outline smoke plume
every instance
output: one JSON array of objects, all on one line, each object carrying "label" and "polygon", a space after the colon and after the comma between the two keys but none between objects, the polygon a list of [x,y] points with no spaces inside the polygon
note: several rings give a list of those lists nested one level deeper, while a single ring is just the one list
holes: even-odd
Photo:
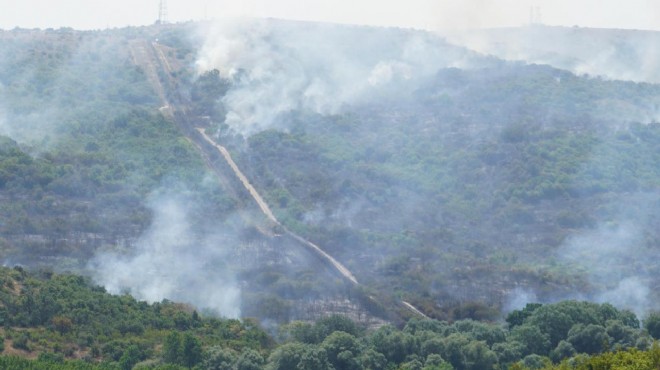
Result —
[{"label": "smoke plume", "polygon": [[395,92],[400,94],[443,67],[468,65],[473,62],[474,55],[462,49],[448,46],[442,39],[425,32],[312,23],[243,19],[213,23],[202,31],[205,42],[198,55],[197,68],[199,73],[217,68],[223,76],[233,81],[233,87],[222,100],[227,112],[226,123],[234,130],[246,136],[270,128],[284,128],[278,118],[281,114],[295,110],[327,114],[338,113],[346,106],[368,102]]},{"label": "smoke plume", "polygon": [[619,200],[628,204],[618,206],[620,210],[618,219],[601,220],[596,227],[581,231],[568,238],[558,250],[560,259],[585,272],[594,292],[593,299],[600,302],[609,302],[618,307],[630,309],[641,316],[648,312],[654,299],[651,295],[652,290],[650,268],[657,253],[644,237],[644,230],[649,227],[648,220],[654,210],[648,209],[658,202],[657,195],[643,194],[636,195]]},{"label": "smoke plume", "polygon": [[539,64],[546,64],[573,72],[580,75],[585,74],[613,79],[656,83],[660,82],[660,72],[657,67],[660,62],[660,32],[607,29],[593,29],[557,27],[535,25],[530,27],[481,30],[449,33],[447,37],[453,42],[482,53],[489,54],[508,60],[519,60]]},{"label": "smoke plume", "polygon": [[90,266],[96,281],[112,293],[128,292],[137,298],[151,302],[156,302],[166,299],[190,303],[199,308],[215,314],[235,318],[240,317],[240,292],[231,270],[225,263],[231,240],[220,232],[212,234],[201,235],[194,231],[189,216],[189,207],[195,206],[181,196],[167,194],[155,193],[147,203],[153,212],[153,222],[137,242],[133,251],[122,252],[113,251],[97,255],[92,261]]}]

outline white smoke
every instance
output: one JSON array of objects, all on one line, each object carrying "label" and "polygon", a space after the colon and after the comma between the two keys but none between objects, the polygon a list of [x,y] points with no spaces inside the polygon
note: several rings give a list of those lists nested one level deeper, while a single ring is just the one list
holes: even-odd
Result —
[{"label": "white smoke", "polygon": [[137,298],[151,302],[157,302],[166,299],[190,303],[201,309],[228,317],[236,318],[240,316],[240,291],[229,268],[224,263],[229,248],[228,241],[221,235],[207,235],[200,237],[192,231],[187,209],[190,204],[180,197],[166,195],[155,195],[148,201],[154,215],[152,224],[136,243],[135,250],[131,253],[110,252],[97,255],[92,261],[90,265],[95,280],[113,294],[128,292]]},{"label": "white smoke", "polygon": [[227,113],[226,123],[237,132],[247,135],[278,126],[278,115],[294,110],[304,110],[324,114],[337,113],[349,105],[366,102],[389,92],[401,93],[413,82],[422,80],[444,67],[468,64],[473,54],[457,48],[451,48],[441,39],[425,32],[381,29],[327,24],[266,20],[242,19],[215,23],[202,30],[205,41],[198,55],[197,66],[199,73],[217,68],[224,77],[232,79],[235,84],[223,100]]},{"label": "white smoke", "polygon": [[602,303],[607,302],[619,307],[623,307],[631,309],[640,317],[644,317],[650,307],[650,288],[647,282],[638,276],[632,276],[623,279],[614,287],[600,294],[596,299]]},{"label": "white smoke", "polygon": [[660,63],[660,32],[605,29],[591,29],[538,26],[526,27],[482,30],[448,33],[447,37],[453,42],[479,52],[492,55],[507,60],[517,60],[539,64],[546,64],[581,75],[601,76],[610,79],[657,83],[660,82],[660,71],[657,67]]},{"label": "white smoke", "polygon": [[1,82],[0,84],[0,135],[9,136],[9,128],[6,121],[6,113],[4,107],[4,95],[3,86]]},{"label": "white smoke", "polygon": [[650,278],[644,271],[644,267],[653,255],[646,247],[642,236],[643,230],[644,214],[637,214],[638,220],[628,222],[619,220],[601,223],[597,228],[583,231],[567,239],[563,245],[557,251],[561,259],[582,270],[587,274],[588,280],[595,292],[594,299],[600,302],[608,302],[618,307],[629,309],[641,316],[648,311],[651,300],[650,296],[651,290],[649,284]]},{"label": "white smoke", "polygon": [[519,288],[515,288],[514,290],[509,293],[507,300],[503,307],[503,312],[511,312],[514,310],[520,310],[524,308],[528,303],[537,303],[538,299],[535,293],[531,290]]}]

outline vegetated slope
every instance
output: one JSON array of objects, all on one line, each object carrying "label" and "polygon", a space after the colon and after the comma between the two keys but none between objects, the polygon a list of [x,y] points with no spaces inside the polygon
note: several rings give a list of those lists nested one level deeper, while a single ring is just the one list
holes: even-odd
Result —
[{"label": "vegetated slope", "polygon": [[[158,38],[161,56],[186,67],[192,58],[189,25],[135,28],[97,32],[81,32],[68,29],[52,30],[17,30],[0,32],[0,135],[0,211],[0,257],[5,265],[21,264],[29,268],[72,270],[88,274],[115,291],[129,291],[143,299],[158,300],[168,298],[198,303],[220,291],[216,284],[233,285],[239,296],[228,312],[216,306],[205,308],[220,314],[236,314],[280,321],[296,318],[312,318],[338,311],[366,319],[363,309],[348,301],[344,284],[327,269],[319,269],[317,258],[281,238],[261,235],[249,219],[259,217],[230,184],[221,184],[208,168],[223,159],[202,156],[167,114],[159,112],[165,94],[185,94],[194,80],[185,67],[170,71],[182,90],[153,90],[153,82],[162,79],[156,66],[149,71],[136,64],[140,45],[149,47]],[[204,79],[195,84],[192,91],[203,90]],[[147,295],[152,287],[164,293],[158,296]],[[145,249],[154,253],[151,258],[144,258]],[[177,217],[167,218],[174,209]]]},{"label": "vegetated slope", "polygon": [[[169,55],[185,67],[175,72],[180,94],[190,94],[193,113],[221,130],[221,139],[284,225],[326,249],[370,288],[358,294],[369,297],[373,289],[397,302],[403,298],[433,317],[493,317],[518,294],[545,300],[580,294],[602,300],[611,292],[639,292],[638,296],[618,295],[637,308],[655,300],[657,266],[652,258],[658,247],[658,126],[652,118],[658,103],[658,86],[578,77],[549,67],[506,63],[479,57],[431,37],[415,35],[413,46],[438,44],[443,56],[427,78],[406,78],[410,65],[402,69],[403,90],[368,88],[381,93],[346,102],[333,114],[317,114],[303,104],[271,117],[276,128],[242,137],[223,123],[227,107],[221,103],[240,86],[241,73],[231,82],[212,71],[194,80],[189,69],[199,44],[187,42],[187,25],[84,33],[68,30],[2,32],[2,77],[1,128],[14,139],[2,139],[1,250],[7,263],[82,268],[98,249],[124,257],[136,252],[135,246],[156,240],[141,238],[154,222],[153,201],[179,193],[194,235],[175,247],[182,251],[194,250],[201,259],[209,248],[230,247],[230,253],[203,266],[227,266],[226,261],[237,262],[229,271],[240,281],[245,314],[284,321],[309,314],[302,302],[350,295],[307,255],[292,251],[285,241],[265,237],[235,216],[244,203],[210,176],[193,145],[182,137],[173,124],[156,112],[161,104],[144,72],[134,64],[130,40],[159,40]],[[400,68],[399,63],[380,64],[376,49],[360,70],[369,74],[371,67]],[[153,265],[138,269],[145,280],[167,277],[150,273],[172,267]],[[453,56],[472,67],[464,70],[447,68]],[[205,240],[220,230],[230,236],[206,244]],[[369,28],[352,34],[376,37],[379,29]],[[332,26],[350,35],[356,29]]]},{"label": "vegetated slope", "polygon": [[[338,115],[325,116],[296,111],[283,119],[289,131],[267,130],[248,138],[248,147],[241,158],[281,221],[323,246],[354,270],[362,282],[410,299],[426,313],[444,317],[442,310],[462,302],[477,301],[502,308],[520,292],[545,301],[582,294],[596,298],[621,288],[622,280],[631,279],[647,294],[658,286],[657,265],[650,256],[657,251],[660,191],[660,124],[649,118],[660,97],[660,86],[586,78],[545,66],[504,64],[498,67],[473,70],[444,69],[412,95],[404,95],[378,103],[352,106]],[[620,302],[638,309],[656,296]],[[489,314],[455,310],[455,315]]]},{"label": "vegetated slope", "polygon": [[[235,195],[237,202],[249,197],[248,202],[241,202],[239,212],[248,225],[253,226],[259,230],[270,244],[281,246],[285,245],[289,249],[302,248],[316,257],[329,268],[327,273],[334,274],[346,280],[348,284],[346,292],[364,306],[365,300],[370,306],[378,303],[360,292],[358,282],[350,271],[320,247],[290,231],[277,220],[259,194],[235,163],[227,149],[212,140],[203,130],[209,121],[198,116],[194,105],[179,87],[183,83],[176,77],[183,68],[178,60],[168,53],[166,47],[157,43],[148,44],[142,40],[131,42],[131,49],[134,62],[147,73],[152,87],[158,94],[167,117],[178,125],[181,131],[197,148],[202,156],[206,159],[208,167],[219,177],[226,190]],[[223,91],[222,85],[218,86],[213,84],[220,82],[215,73],[204,75],[195,83],[196,87],[209,88],[208,93],[219,93]],[[342,308],[342,303],[335,303],[344,314],[354,315],[356,310],[359,320],[365,307],[360,307],[351,302],[348,307]],[[315,288],[318,293],[322,289],[326,290],[324,298],[337,298],[331,296],[339,284],[323,284],[318,280]],[[285,312],[279,313],[271,307],[267,310],[274,313],[279,320],[287,320],[290,316]],[[251,216],[247,211],[255,208],[252,201],[256,202],[256,208],[262,212],[261,217],[254,217],[254,211]],[[307,264],[288,268],[293,271],[300,268],[305,268]],[[328,309],[320,309],[319,314],[328,314]],[[273,260],[266,260],[260,263],[272,264]],[[346,293],[340,293],[340,298],[345,299]],[[320,297],[307,296],[313,301]],[[298,291],[297,295],[311,293]],[[298,306],[305,306],[305,303],[297,302]],[[363,320],[371,320],[367,315]],[[384,314],[382,309],[377,314]],[[269,300],[268,305],[274,305]],[[273,239],[280,236],[279,240]]]},{"label": "vegetated slope", "polygon": [[[4,31],[0,39],[3,58],[0,68],[2,91],[2,133],[11,137],[2,141],[2,212],[3,259],[8,263],[41,264],[79,268],[99,248],[130,244],[148,224],[150,215],[143,202],[145,196],[160,187],[172,184],[190,188],[195,197],[206,197],[209,207],[198,214],[221,209],[229,211],[234,207],[218,187],[203,189],[204,167],[193,147],[181,137],[176,128],[156,112],[157,99],[141,72],[130,63],[126,40],[135,30],[112,32],[80,32],[64,29],[55,31]],[[62,258],[70,258],[69,266]],[[48,261],[52,256],[60,261]]]}]

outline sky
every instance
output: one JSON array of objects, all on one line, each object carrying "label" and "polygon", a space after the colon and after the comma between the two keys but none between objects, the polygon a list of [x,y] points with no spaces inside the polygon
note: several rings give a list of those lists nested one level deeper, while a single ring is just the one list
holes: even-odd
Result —
[{"label": "sky", "polygon": [[[660,0],[425,0],[191,0],[167,0],[168,18],[173,22],[240,16],[250,16],[384,26],[406,27],[433,30],[517,26],[529,23],[531,7],[539,7],[542,23],[552,25],[610,28],[645,29],[660,30]],[[0,0],[0,29],[25,28],[49,28],[70,27],[78,29],[98,29],[152,24],[157,19],[159,0]]]}]

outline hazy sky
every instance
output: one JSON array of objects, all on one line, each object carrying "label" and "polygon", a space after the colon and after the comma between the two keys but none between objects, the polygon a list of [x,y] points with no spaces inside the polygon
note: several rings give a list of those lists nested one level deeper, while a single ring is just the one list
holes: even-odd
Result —
[{"label": "hazy sky", "polygon": [[[553,25],[649,29],[660,30],[660,0],[331,0],[167,0],[170,21],[180,21],[240,15],[362,24],[397,26],[433,29],[509,26],[519,26],[529,22],[531,6],[539,6],[543,23]],[[93,29],[131,25],[145,25],[153,23],[157,17],[159,0],[0,0],[0,29],[10,29],[17,26],[25,28],[71,27],[79,29]]]}]

